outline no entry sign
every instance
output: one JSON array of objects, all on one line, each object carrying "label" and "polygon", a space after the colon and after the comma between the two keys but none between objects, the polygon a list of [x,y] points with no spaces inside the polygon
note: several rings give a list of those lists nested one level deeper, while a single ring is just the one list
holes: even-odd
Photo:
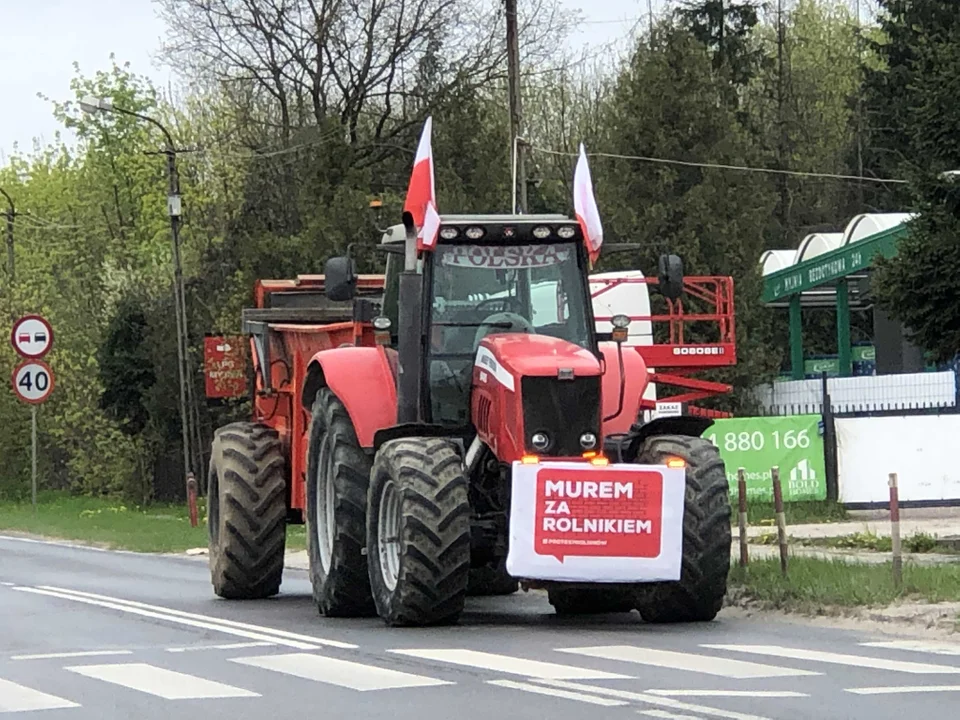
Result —
[{"label": "no entry sign", "polygon": [[42,403],[47,400],[54,388],[54,377],[52,369],[43,361],[35,360],[29,360],[20,364],[14,369],[11,380],[13,388],[20,399],[24,402],[36,405]]},{"label": "no entry sign", "polygon": [[18,354],[25,358],[32,359],[40,359],[51,351],[53,344],[53,331],[49,322],[40,315],[28,315],[22,317],[14,324],[11,336],[11,343]]}]

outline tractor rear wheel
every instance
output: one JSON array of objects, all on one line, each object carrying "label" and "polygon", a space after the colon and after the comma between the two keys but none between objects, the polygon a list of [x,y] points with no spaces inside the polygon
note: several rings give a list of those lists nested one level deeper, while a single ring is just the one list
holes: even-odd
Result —
[{"label": "tractor rear wheel", "polygon": [[373,464],[367,514],[367,544],[370,581],[378,613],[389,626],[426,626],[456,622],[463,610],[469,577],[471,544],[468,483],[463,473],[460,456],[450,441],[439,438],[409,438],[390,441],[381,447]]},{"label": "tractor rear wheel", "polygon": [[261,423],[236,422],[218,429],[213,440],[209,472],[208,503],[208,542],[211,579],[216,595],[228,599],[260,599],[278,594],[282,579],[286,534],[286,462],[277,432]]},{"label": "tractor rear wheel", "polygon": [[705,622],[713,620],[721,609],[726,594],[731,552],[731,510],[729,500],[729,487],[724,463],[717,448],[707,440],[697,437],[664,435],[647,438],[636,461],[642,464],[664,464],[669,457],[680,457],[686,462],[686,484],[681,575],[679,581],[652,584],[640,587],[641,601],[637,608],[645,621],[653,623]]},{"label": "tractor rear wheel", "polygon": [[575,588],[553,587],[548,590],[548,600],[554,608],[556,614],[562,616],[619,613],[629,613],[635,608],[636,602],[632,592],[628,591],[599,588]]},{"label": "tractor rear wheel", "polygon": [[513,594],[519,590],[519,581],[508,574],[506,568],[506,560],[502,559],[494,565],[489,565],[470,569],[467,596],[504,596]]},{"label": "tractor rear wheel", "polygon": [[364,556],[367,495],[371,463],[369,456],[360,446],[352,423],[344,405],[328,388],[322,388],[317,394],[313,407],[308,449],[306,526],[310,574],[314,600],[321,614],[331,617],[367,617],[375,614],[368,576],[367,562]]}]

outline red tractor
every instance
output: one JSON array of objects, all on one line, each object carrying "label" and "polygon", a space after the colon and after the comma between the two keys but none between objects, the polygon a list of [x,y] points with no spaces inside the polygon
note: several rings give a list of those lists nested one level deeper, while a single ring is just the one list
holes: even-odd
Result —
[{"label": "red tractor", "polygon": [[[378,249],[386,254],[385,276],[357,275],[350,255],[328,259],[324,275],[257,283],[255,308],[243,311],[244,332],[251,335],[256,380],[254,420],[222,426],[214,437],[209,477],[209,544],[212,581],[216,594],[225,598],[263,598],[279,593],[288,523],[305,523],[313,593],[319,612],[328,617],[380,616],[387,624],[420,626],[456,622],[468,594],[511,594],[519,587],[545,589],[557,614],[637,611],[649,622],[712,621],[726,594],[732,536],[727,474],[717,448],[701,436],[713,421],[699,413],[643,420],[641,397],[650,377],[640,348],[624,348],[629,317],[617,315],[610,335],[597,334],[588,276],[588,255],[579,223],[561,215],[442,216],[436,250],[418,256],[416,230],[409,218],[386,232]],[[657,286],[670,303],[686,288],[679,257],[663,256]]]}]

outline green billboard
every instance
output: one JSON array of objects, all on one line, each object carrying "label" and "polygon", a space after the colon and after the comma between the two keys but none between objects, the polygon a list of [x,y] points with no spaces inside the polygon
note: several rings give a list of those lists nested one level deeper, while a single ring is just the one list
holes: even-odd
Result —
[{"label": "green billboard", "polygon": [[718,447],[724,461],[734,504],[737,496],[737,470],[742,466],[745,470],[748,500],[773,502],[771,467],[779,467],[784,502],[818,500],[826,500],[826,480],[823,439],[820,432],[821,415],[795,415],[789,416],[755,417],[718,419],[703,436]]}]

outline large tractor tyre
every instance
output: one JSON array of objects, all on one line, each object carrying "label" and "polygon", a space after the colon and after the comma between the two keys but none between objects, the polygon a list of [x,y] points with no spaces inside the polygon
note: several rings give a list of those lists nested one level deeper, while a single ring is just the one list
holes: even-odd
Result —
[{"label": "large tractor tyre", "polygon": [[365,555],[367,493],[372,462],[369,456],[360,446],[352,423],[344,406],[328,388],[322,388],[317,394],[313,407],[309,438],[306,492],[307,498],[307,541],[313,597],[320,613],[329,617],[367,617],[376,615],[368,577],[367,561]]},{"label": "large tractor tyre", "polygon": [[504,558],[495,565],[489,565],[470,569],[467,592],[468,596],[504,596],[513,594],[519,590],[519,580],[509,575],[506,569],[506,562]]},{"label": "large tractor tyre", "polygon": [[641,590],[641,602],[637,608],[645,621],[655,623],[709,622],[714,619],[722,607],[726,593],[731,551],[731,513],[728,482],[724,463],[716,447],[704,438],[684,436],[654,436],[647,439],[636,461],[643,464],[664,464],[669,457],[680,457],[686,462],[686,484],[681,573],[680,581],[657,583]]},{"label": "large tractor tyre", "polygon": [[375,459],[372,472],[367,515],[367,543],[370,581],[378,613],[390,626],[428,626],[455,623],[463,611],[469,576],[471,545],[468,482],[463,473],[459,454],[449,441],[439,438],[411,438],[390,441],[382,446]]},{"label": "large tractor tyre", "polygon": [[554,608],[556,614],[562,616],[573,616],[599,614],[624,613],[632,612],[637,604],[632,592],[599,588],[573,588],[553,587],[548,590],[548,601]]},{"label": "large tractor tyre", "polygon": [[216,595],[228,599],[260,599],[276,595],[281,585],[286,541],[286,478],[287,464],[277,432],[262,424],[239,422],[223,426],[214,435],[209,471],[208,504],[208,538],[211,579]]}]

